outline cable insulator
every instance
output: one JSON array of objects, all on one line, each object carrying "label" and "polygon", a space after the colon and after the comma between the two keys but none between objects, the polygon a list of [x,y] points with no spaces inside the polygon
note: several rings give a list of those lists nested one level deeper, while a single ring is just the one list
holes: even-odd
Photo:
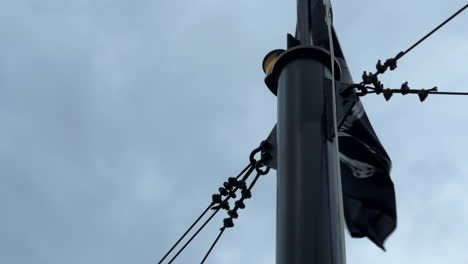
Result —
[{"label": "cable insulator", "polygon": [[252,197],[251,191],[249,189],[245,189],[241,191],[242,195],[242,196],[244,199],[248,199]]},{"label": "cable insulator", "polygon": [[418,91],[418,95],[421,102],[424,102],[428,96],[429,92],[437,91],[437,87],[433,87],[435,88],[432,88],[428,90],[422,89]]},{"label": "cable insulator", "polygon": [[423,89],[419,91],[418,94],[419,98],[421,102],[424,102],[425,100],[428,96],[428,92],[424,89]]},{"label": "cable insulator", "polygon": [[216,204],[218,204],[222,202],[222,198],[220,194],[213,194],[212,197],[212,202]]},{"label": "cable insulator", "polygon": [[238,184],[239,189],[243,190],[246,189],[247,189],[247,185],[245,181],[239,182],[239,186]]},{"label": "cable insulator", "polygon": [[234,198],[238,197],[237,196],[234,191],[229,191],[229,197]]},{"label": "cable insulator", "polygon": [[391,96],[392,98],[393,93],[391,89],[384,89],[383,92],[384,97],[386,100],[386,101],[390,100]]},{"label": "cable insulator", "polygon": [[220,208],[227,210],[231,209],[230,208],[229,202],[227,201],[222,201],[220,204]]},{"label": "cable insulator", "polygon": [[387,59],[384,64],[384,65],[386,68],[389,67],[391,71],[395,70],[397,67],[397,58],[401,53],[401,51],[397,56],[397,57],[393,58]]},{"label": "cable insulator", "polygon": [[237,219],[238,217],[238,213],[234,210],[230,210],[229,209],[228,214],[231,218]]},{"label": "cable insulator", "polygon": [[234,187],[238,185],[238,180],[236,178],[232,177],[228,178],[228,183],[233,186],[234,186]]},{"label": "cable insulator", "polygon": [[232,184],[231,184],[228,182],[224,182],[223,185],[227,190],[231,190],[233,188]]},{"label": "cable insulator", "polygon": [[229,193],[225,188],[221,187],[219,189],[219,193],[223,196],[227,196]]},{"label": "cable insulator", "polygon": [[377,65],[376,63],[376,67],[377,73],[381,74],[385,72],[387,68],[387,67],[381,64],[381,60],[378,60]]},{"label": "cable insulator", "polygon": [[371,82],[369,78],[369,76],[366,71],[364,71],[362,77],[363,83],[366,84],[370,84]]},{"label": "cable insulator", "polygon": [[232,218],[226,218],[223,220],[224,226],[224,227],[229,228],[235,227],[234,226],[234,224]]},{"label": "cable insulator", "polygon": [[244,209],[245,207],[245,205],[243,201],[241,200],[239,200],[235,202],[235,206],[241,209]]},{"label": "cable insulator", "polygon": [[406,83],[403,83],[400,89],[401,90],[401,94],[404,95],[408,94],[408,92],[410,89],[409,85],[408,87],[408,82],[404,82]]}]

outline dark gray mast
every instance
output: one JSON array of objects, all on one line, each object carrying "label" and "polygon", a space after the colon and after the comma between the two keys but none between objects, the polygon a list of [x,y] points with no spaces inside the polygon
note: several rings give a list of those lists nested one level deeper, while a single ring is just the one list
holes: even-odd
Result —
[{"label": "dark gray mast", "polygon": [[345,264],[345,258],[341,188],[337,148],[336,113],[334,95],[332,91],[332,65],[334,65],[335,78],[339,78],[341,72],[337,62],[332,64],[328,46],[328,29],[326,21],[326,3],[322,0],[297,0],[297,12],[298,18],[296,36],[301,45],[289,48],[276,61],[273,71],[278,102],[277,143],[277,245],[276,264]]}]

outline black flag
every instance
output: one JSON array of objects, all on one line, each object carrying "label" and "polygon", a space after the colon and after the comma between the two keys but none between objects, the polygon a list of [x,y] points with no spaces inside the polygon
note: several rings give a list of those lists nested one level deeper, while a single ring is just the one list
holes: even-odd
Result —
[{"label": "black flag", "polygon": [[[361,102],[354,92],[344,92],[353,81],[333,26],[332,27],[332,39],[336,57],[340,64],[342,71],[341,82],[336,82],[337,106],[337,119],[339,123],[338,128],[340,164],[342,184],[344,213],[347,226],[352,237],[367,237],[385,251],[384,240],[395,230],[397,221],[394,185],[390,177],[391,161],[372,127]],[[323,32],[327,32],[323,23],[316,23],[310,30],[314,45],[327,49],[330,47],[329,37]],[[324,10],[319,4],[311,8],[312,12],[316,17],[323,17]]]},{"label": "black flag", "polygon": [[339,128],[339,142],[341,173],[345,220],[352,237],[367,237],[382,249],[384,241],[395,229],[397,220],[394,185],[390,177],[391,161],[376,135],[368,119],[361,102],[357,100]]}]

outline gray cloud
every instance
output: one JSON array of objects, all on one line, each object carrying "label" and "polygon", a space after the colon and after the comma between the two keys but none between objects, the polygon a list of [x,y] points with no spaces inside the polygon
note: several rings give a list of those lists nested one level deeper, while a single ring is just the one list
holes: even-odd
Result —
[{"label": "gray cloud", "polygon": [[[0,208],[4,209],[0,223],[0,263],[154,263],[208,203],[210,196],[226,177],[236,174],[246,163],[248,154],[269,132],[276,118],[275,98],[266,90],[260,65],[264,55],[271,49],[285,47],[285,33],[294,31],[295,5],[286,1],[263,2],[239,1],[230,3],[204,0],[194,1],[81,1],[16,1],[2,4],[0,11],[0,118],[2,125],[0,132]],[[347,239],[348,263],[387,263],[406,262],[417,263],[466,262],[467,258],[463,253],[466,224],[468,220],[466,185],[465,98],[431,97],[422,105],[416,97],[396,97],[387,103],[380,97],[364,98],[366,110],[394,163],[393,176],[397,190],[399,226],[387,243],[388,253],[383,253],[366,240]],[[363,70],[373,69],[376,60],[392,56],[409,45],[462,5],[463,1],[425,3],[421,1],[371,2],[360,0],[352,3],[334,2],[335,25],[356,81]],[[397,71],[385,74],[385,85],[397,87],[405,80],[415,87],[427,88],[437,85],[441,91],[467,90],[468,80],[463,58],[468,58],[467,40],[464,28],[468,17],[463,14],[401,61]],[[233,229],[226,233],[209,259],[208,263],[273,263],[275,252],[275,173],[262,178]],[[222,219],[221,215],[182,256],[180,264],[198,262],[214,237]]]}]

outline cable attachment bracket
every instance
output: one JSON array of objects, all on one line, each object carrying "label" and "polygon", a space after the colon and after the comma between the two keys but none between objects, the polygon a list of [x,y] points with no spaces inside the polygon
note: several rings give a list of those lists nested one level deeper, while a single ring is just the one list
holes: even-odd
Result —
[{"label": "cable attachment bracket", "polygon": [[[249,157],[250,162],[252,166],[254,166],[255,169],[257,173],[261,175],[265,175],[269,172],[270,168],[266,165],[272,158],[270,151],[272,147],[271,143],[265,140],[263,140],[258,148],[254,149],[251,153]],[[255,160],[255,155],[259,153],[261,153],[261,156],[259,160]],[[266,167],[263,169],[261,168]]]}]

